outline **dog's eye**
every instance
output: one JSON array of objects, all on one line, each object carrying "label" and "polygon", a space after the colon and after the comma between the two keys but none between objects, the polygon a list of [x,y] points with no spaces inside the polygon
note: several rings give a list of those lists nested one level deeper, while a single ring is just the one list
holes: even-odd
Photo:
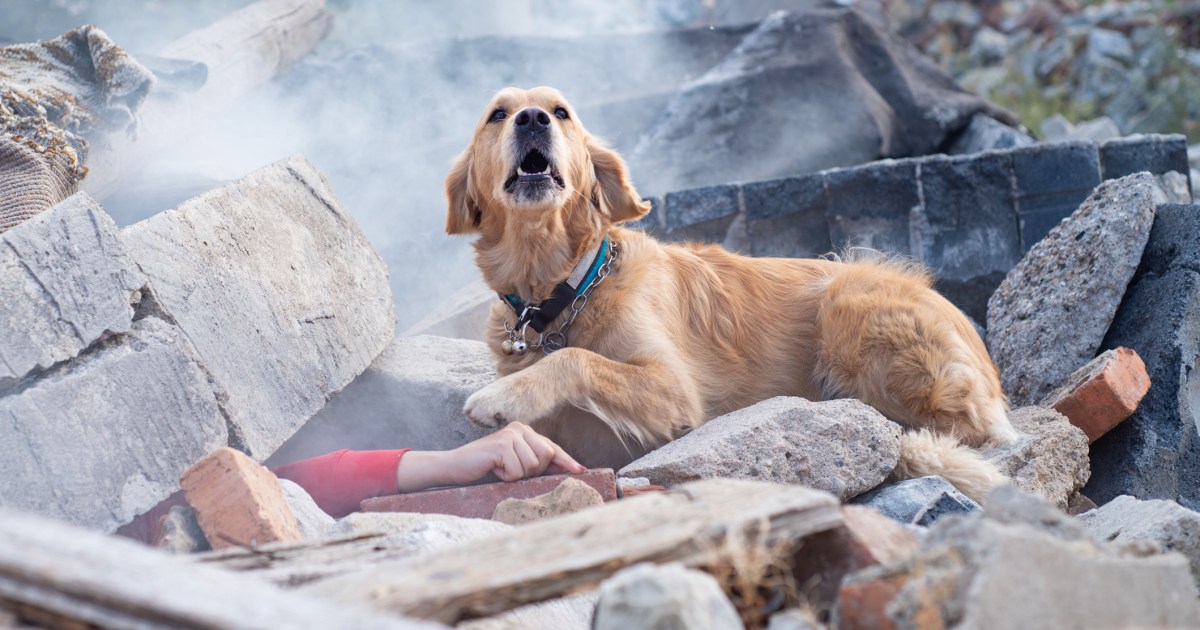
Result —
[{"label": "dog's eye", "polygon": [[567,111],[562,106],[554,108],[554,113],[556,117],[562,120],[565,120],[569,118]]},{"label": "dog's eye", "polygon": [[503,120],[507,117],[507,113],[502,109],[497,109],[491,114],[490,121],[494,122]]}]

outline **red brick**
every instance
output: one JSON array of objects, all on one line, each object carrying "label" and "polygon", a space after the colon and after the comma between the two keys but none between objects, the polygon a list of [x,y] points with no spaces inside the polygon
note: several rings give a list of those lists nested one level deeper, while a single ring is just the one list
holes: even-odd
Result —
[{"label": "red brick", "polygon": [[1089,441],[1093,442],[1133,413],[1151,385],[1144,363],[1134,350],[1121,347],[1101,354],[1071,376],[1066,385],[1052,393],[1043,402],[1043,406],[1054,408],[1087,434]]},{"label": "red brick", "polygon": [[808,585],[812,588],[809,594],[820,605],[830,605],[837,596],[843,576],[871,566],[900,562],[910,557],[916,549],[918,542],[914,534],[901,524],[866,506],[842,506],[843,524],[835,529],[806,538],[794,560],[793,571],[797,584]]},{"label": "red brick", "polygon": [[908,575],[894,575],[876,580],[850,583],[841,587],[838,597],[838,627],[845,630],[895,630],[896,626],[887,613],[887,607],[896,596],[907,581]]},{"label": "red brick", "polygon": [[615,500],[617,496],[615,472],[611,469],[594,469],[578,475],[550,475],[530,478],[512,482],[503,482],[470,486],[439,489],[367,499],[360,504],[363,512],[409,512],[446,514],[464,517],[490,519],[501,501],[507,498],[528,499],[551,492],[566,478],[579,479],[597,491],[605,501]]},{"label": "red brick", "polygon": [[247,456],[231,448],[223,447],[198,462],[182,476],[181,483],[188,503],[195,509],[200,525],[213,550],[236,546],[249,547],[277,541],[301,540],[296,519],[285,500],[277,478],[268,470]]}]

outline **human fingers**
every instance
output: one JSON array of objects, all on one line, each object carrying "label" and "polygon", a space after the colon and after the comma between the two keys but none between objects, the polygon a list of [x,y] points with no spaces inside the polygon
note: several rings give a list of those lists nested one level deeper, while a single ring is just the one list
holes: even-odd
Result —
[{"label": "human fingers", "polygon": [[526,436],[519,436],[513,443],[513,447],[523,467],[523,476],[527,477],[539,475],[549,463],[548,458],[543,462],[535,452],[533,445],[526,438]]},{"label": "human fingers", "polygon": [[520,440],[515,437],[497,443],[495,452],[493,473],[503,481],[513,481],[524,477],[524,467],[514,445]]}]

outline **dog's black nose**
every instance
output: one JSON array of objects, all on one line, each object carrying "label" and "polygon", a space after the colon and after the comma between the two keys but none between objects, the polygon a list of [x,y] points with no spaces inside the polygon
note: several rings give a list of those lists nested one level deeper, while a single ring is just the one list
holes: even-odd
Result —
[{"label": "dog's black nose", "polygon": [[517,114],[514,121],[516,126],[520,130],[531,132],[541,131],[549,127],[551,120],[549,114],[540,108],[531,107],[522,110]]}]

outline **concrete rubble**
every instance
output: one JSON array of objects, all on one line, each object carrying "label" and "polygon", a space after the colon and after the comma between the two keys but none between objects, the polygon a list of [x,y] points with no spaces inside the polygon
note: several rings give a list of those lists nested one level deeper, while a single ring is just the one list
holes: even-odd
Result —
[{"label": "concrete rubble", "polygon": [[924,526],[929,526],[945,515],[950,514],[967,514],[981,509],[977,503],[964,495],[948,482],[940,477],[931,476],[902,481],[883,486],[856,498],[854,503],[876,509],[886,516],[900,523]]},{"label": "concrete rubble", "polygon": [[1037,407],[1025,407],[1011,411],[1009,417],[1020,438],[1012,444],[996,446],[986,451],[983,455],[1004,474],[1010,477],[1018,488],[1032,495],[1040,497],[1062,509],[1066,508],[1071,496],[1085,486],[1091,473],[1087,435],[1056,411]]},{"label": "concrete rubble", "polygon": [[600,585],[593,630],[634,630],[672,627],[702,630],[742,630],[744,626],[735,608],[714,578],[703,572],[687,568],[680,564],[673,563],[663,565],[641,564],[622,570]]},{"label": "concrete rubble", "polygon": [[839,400],[814,403],[800,398],[777,397],[709,421],[686,435],[627,465],[619,473],[626,477],[645,477],[653,484],[669,486],[697,479],[725,477],[799,484],[827,491],[842,499],[848,499],[879,485],[895,468],[900,456],[900,427],[869,406],[855,400]]},{"label": "concrete rubble", "polygon": [[1143,501],[1127,495],[1122,495],[1100,507],[1084,513],[1078,517],[1088,531],[1098,542],[1120,544],[1138,541],[1149,541],[1157,544],[1164,552],[1176,552],[1186,557],[1190,564],[1192,575],[1200,586],[1200,514],[1181,506],[1174,501],[1156,500]]}]

